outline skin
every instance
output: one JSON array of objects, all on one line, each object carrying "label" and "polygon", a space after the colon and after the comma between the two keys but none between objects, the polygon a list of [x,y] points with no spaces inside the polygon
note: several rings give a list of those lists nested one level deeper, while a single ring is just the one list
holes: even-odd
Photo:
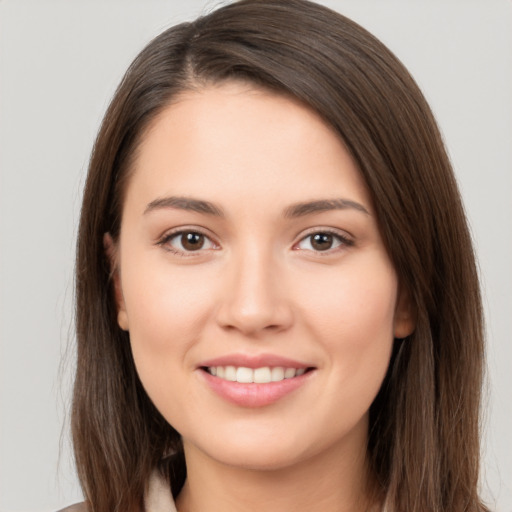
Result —
[{"label": "skin", "polygon": [[[368,411],[386,373],[394,337],[406,337],[414,327],[406,295],[399,293],[398,279],[384,247],[366,185],[341,140],[314,112],[292,99],[240,83],[227,83],[182,94],[156,118],[143,140],[125,193],[120,238],[115,244],[107,234],[104,240],[114,269],[119,326],[129,332],[136,367],[146,391],[165,418],[182,434],[189,478],[177,502],[180,512],[248,510],[313,510],[332,511],[365,510],[369,477],[366,458]],[[205,360],[233,353],[255,355],[265,353],[291,358],[314,368],[299,388],[268,406],[253,408],[234,405],[210,390],[198,365]],[[297,203],[341,198],[361,205],[289,216],[291,206]],[[222,215],[186,210],[164,199],[173,196],[212,202]],[[179,230],[206,234],[202,249],[185,251]],[[320,251],[312,243],[312,233],[334,232],[332,248]]]}]

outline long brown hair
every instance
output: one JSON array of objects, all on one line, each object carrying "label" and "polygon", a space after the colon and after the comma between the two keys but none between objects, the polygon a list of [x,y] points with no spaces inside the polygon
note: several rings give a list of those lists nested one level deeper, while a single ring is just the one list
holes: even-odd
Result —
[{"label": "long brown hair", "polygon": [[221,8],[195,21],[175,26],[155,38],[133,62],[122,81],[106,113],[93,150],[85,189],[78,237],[76,271],[76,318],[78,357],[72,417],[72,430],[79,477],[91,512],[143,510],[143,496],[150,472],[158,467],[168,479],[175,495],[180,491],[186,472],[180,437],[153,406],[136,374],[127,333],[118,328],[109,267],[102,242],[104,233],[118,237],[123,194],[131,169],[131,161],[150,121],[181,91],[232,79],[248,81],[297,98],[319,113],[338,133],[358,165],[372,196],[382,236],[402,286],[408,291],[417,313],[416,331],[406,340],[396,340],[390,367],[379,394],[371,406],[368,455],[375,478],[389,509],[395,512],[468,512],[485,511],[477,492],[479,468],[479,410],[484,352],[481,302],[473,249],[458,189],[436,122],[421,92],[402,64],[382,43],[354,22],[324,7],[302,0],[243,0]]}]

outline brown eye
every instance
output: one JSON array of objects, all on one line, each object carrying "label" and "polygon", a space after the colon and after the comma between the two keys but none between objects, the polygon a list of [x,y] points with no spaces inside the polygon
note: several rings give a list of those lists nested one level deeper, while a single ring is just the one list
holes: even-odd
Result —
[{"label": "brown eye", "polygon": [[353,241],[347,237],[343,236],[342,234],[332,233],[328,231],[317,231],[305,236],[296,246],[297,249],[305,250],[315,252],[326,252],[334,251],[338,249],[342,249],[353,245]]},{"label": "brown eye", "polygon": [[200,233],[194,232],[186,232],[181,234],[180,242],[183,248],[187,251],[194,251],[203,248],[205,241],[205,236]]},{"label": "brown eye", "polygon": [[317,233],[311,236],[311,245],[314,250],[320,251],[324,251],[332,248],[334,239],[333,235],[328,233]]},{"label": "brown eye", "polygon": [[179,255],[186,255],[187,253],[200,252],[211,249],[217,249],[216,245],[209,237],[198,231],[179,231],[165,237],[158,243],[173,252]]}]

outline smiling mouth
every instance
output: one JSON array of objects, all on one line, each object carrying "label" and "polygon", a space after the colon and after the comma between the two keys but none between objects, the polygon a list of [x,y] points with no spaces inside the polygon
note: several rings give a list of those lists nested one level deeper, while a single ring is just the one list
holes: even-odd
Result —
[{"label": "smiling mouth", "polygon": [[300,376],[314,369],[311,368],[271,367],[268,366],[256,368],[229,366],[210,366],[200,368],[209,374],[222,380],[247,384],[253,383],[262,384],[278,382]]}]

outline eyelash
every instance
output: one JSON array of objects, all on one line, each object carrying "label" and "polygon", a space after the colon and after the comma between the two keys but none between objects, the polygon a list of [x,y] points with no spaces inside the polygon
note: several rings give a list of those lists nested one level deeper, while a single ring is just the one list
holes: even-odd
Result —
[{"label": "eyelash", "polygon": [[[189,234],[200,235],[212,245],[213,245],[215,250],[218,246],[207,234],[202,231],[198,229],[185,229],[181,228],[177,230],[167,233],[156,243],[161,246],[166,250],[175,254],[182,257],[192,257],[199,253],[204,252],[205,249],[202,250],[202,247],[195,251],[190,251],[177,249],[171,246],[170,243],[172,240],[184,235],[185,234]],[[210,250],[213,248],[209,248],[205,250]]]},{"label": "eyelash", "polygon": [[[176,249],[169,244],[172,240],[185,234],[199,235],[205,238],[213,246],[213,250],[217,250],[218,246],[210,237],[202,231],[197,229],[181,229],[166,234],[156,243],[170,252],[182,257],[192,257],[199,253],[204,252],[204,250],[212,250],[212,246],[206,249],[200,248],[194,251]],[[344,248],[350,247],[354,245],[354,241],[350,238],[332,229],[322,229],[317,228],[313,231],[311,231],[302,237],[298,242],[293,245],[293,250],[301,250],[296,248],[306,240],[316,235],[330,235],[339,242],[338,246],[324,250],[304,249],[315,253],[315,255],[324,256],[330,255]]]},{"label": "eyelash", "polygon": [[332,229],[326,228],[315,228],[301,238],[293,247],[295,249],[300,244],[306,240],[311,238],[315,235],[330,235],[339,242],[338,246],[331,248],[327,249],[323,251],[311,249],[304,249],[315,253],[314,254],[322,257],[331,255],[345,248],[350,247],[354,245],[354,240],[343,234],[338,231]]}]

